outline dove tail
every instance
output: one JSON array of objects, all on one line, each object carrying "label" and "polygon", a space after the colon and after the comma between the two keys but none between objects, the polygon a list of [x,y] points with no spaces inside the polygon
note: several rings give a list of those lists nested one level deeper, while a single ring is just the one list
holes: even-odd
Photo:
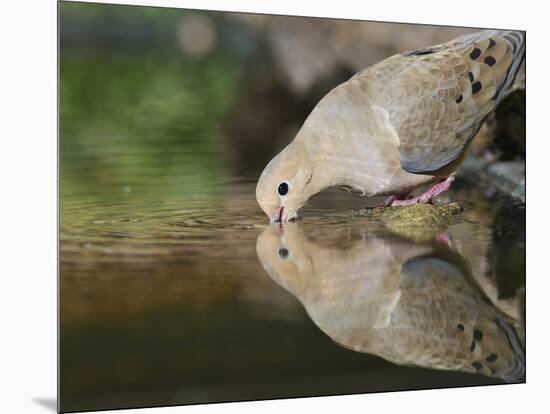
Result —
[{"label": "dove tail", "polygon": [[513,84],[519,69],[525,57],[525,32],[513,31],[509,31],[500,36],[509,43],[513,51],[514,58],[509,70],[504,81],[499,89],[497,89],[498,98],[499,100]]},{"label": "dove tail", "polygon": [[525,382],[525,351],[515,331],[510,324],[500,317],[498,317],[495,321],[499,329],[505,336],[514,355],[514,362],[512,366],[501,378],[508,382]]}]

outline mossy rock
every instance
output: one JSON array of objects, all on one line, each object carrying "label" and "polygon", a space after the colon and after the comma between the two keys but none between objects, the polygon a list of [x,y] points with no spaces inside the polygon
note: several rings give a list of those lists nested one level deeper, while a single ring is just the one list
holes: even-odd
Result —
[{"label": "mossy rock", "polygon": [[393,233],[417,241],[427,241],[432,239],[443,231],[450,225],[454,224],[460,221],[458,214],[464,210],[458,203],[454,202],[453,203],[437,205],[429,204],[419,204],[407,206],[374,208],[370,213],[369,217],[380,222]]}]

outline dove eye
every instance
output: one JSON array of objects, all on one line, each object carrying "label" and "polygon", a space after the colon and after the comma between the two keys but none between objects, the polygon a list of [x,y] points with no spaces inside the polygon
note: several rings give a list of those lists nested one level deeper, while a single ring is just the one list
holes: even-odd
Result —
[{"label": "dove eye", "polygon": [[289,189],[289,187],[288,183],[284,182],[282,182],[278,187],[278,191],[279,195],[284,196],[288,193]]},{"label": "dove eye", "polygon": [[284,248],[280,248],[278,252],[278,254],[281,259],[285,259],[288,258],[289,254],[289,253],[288,249]]}]

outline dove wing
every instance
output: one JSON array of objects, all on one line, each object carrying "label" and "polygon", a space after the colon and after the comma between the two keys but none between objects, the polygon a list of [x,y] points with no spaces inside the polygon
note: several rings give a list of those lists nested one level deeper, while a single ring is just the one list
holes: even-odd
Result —
[{"label": "dove wing", "polygon": [[371,97],[375,104],[383,107],[389,112],[390,120],[400,139],[399,149],[402,169],[414,173],[425,173],[439,170],[458,158],[478,131],[487,115],[495,108],[513,82],[524,56],[525,33],[516,31],[485,31],[458,38],[450,42],[429,48],[416,50],[394,56],[358,74],[374,89]]},{"label": "dove wing", "polygon": [[524,381],[525,369],[525,352],[511,321],[507,321],[492,304],[486,300],[467,274],[468,270],[452,260],[452,256],[446,255],[429,254],[412,258],[402,265],[401,281],[400,288],[402,292],[400,306],[394,311],[392,323],[395,341],[393,349],[400,350],[406,363],[438,369],[453,369],[498,377],[510,382]]}]

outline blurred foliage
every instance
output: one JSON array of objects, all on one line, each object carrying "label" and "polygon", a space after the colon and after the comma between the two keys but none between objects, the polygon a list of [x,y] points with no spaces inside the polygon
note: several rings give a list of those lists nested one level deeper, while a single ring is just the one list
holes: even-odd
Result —
[{"label": "blurred foliage", "polygon": [[[73,194],[84,188],[93,195],[95,187],[103,193],[119,193],[137,190],[144,196],[152,195],[164,185],[183,195],[195,191],[209,191],[225,171],[224,142],[220,137],[224,115],[235,99],[243,68],[223,50],[217,49],[206,59],[190,59],[174,48],[136,54],[89,48],[80,49],[62,49],[60,67],[60,129],[61,195]],[[162,20],[167,16],[177,15],[160,9],[140,8],[125,8],[146,16],[154,16],[174,29],[174,19]],[[105,13],[105,6],[92,5],[85,7],[88,18]],[[81,8],[66,4],[63,11],[80,12]]]},{"label": "blurred foliage", "polygon": [[144,7],[94,3],[60,2],[61,31],[61,46],[83,47],[101,49],[127,49],[127,51],[160,48],[167,50],[175,46],[174,28],[182,15],[198,12],[166,8]]},{"label": "blurred foliage", "polygon": [[[255,30],[232,20],[227,13],[192,10],[68,2],[60,2],[60,167],[62,206],[70,199],[73,206],[83,202],[111,200],[153,201],[189,199],[199,195],[219,200],[221,181],[229,177],[231,140],[226,139],[228,124],[237,104],[245,79],[244,73],[251,62],[261,62],[269,58]],[[197,53],[196,45],[206,34],[212,39]]]},{"label": "blurred foliage", "polygon": [[183,9],[177,9],[161,7],[148,7],[136,6],[128,7],[128,5],[105,4],[101,3],[84,3],[76,1],[61,1],[62,12],[70,17],[81,16],[92,19],[102,18],[106,16],[118,15],[122,18],[126,17],[130,19],[136,17],[146,17],[151,19],[155,19],[161,23],[167,23],[167,19],[173,19],[170,21],[175,22],[178,16],[188,11]]}]

